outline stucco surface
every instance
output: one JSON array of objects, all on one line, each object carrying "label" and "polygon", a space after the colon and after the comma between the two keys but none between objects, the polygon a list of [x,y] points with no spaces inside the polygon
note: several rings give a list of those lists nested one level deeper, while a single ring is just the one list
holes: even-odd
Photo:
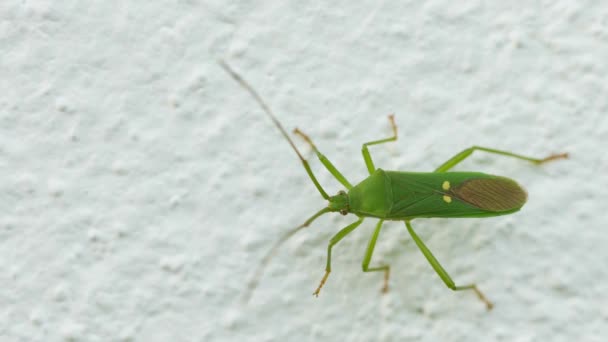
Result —
[{"label": "stucco surface", "polygon": [[[608,4],[600,1],[338,1],[331,2],[227,1],[3,1],[0,5],[0,341],[606,341],[608,334],[608,215],[606,193],[608,186]],[[333,249],[333,271],[318,299],[311,295],[323,274],[328,240],[341,228],[354,221],[354,216],[326,215],[281,247],[247,305],[239,301],[258,262],[282,233],[300,223],[325,205],[287,143],[252,99],[215,62],[222,57],[256,87],[288,130],[299,126],[353,184],[363,179],[367,172],[360,153],[361,143],[390,135],[387,115],[394,112],[400,135],[397,142],[370,148],[377,167],[392,170],[430,171],[460,150],[475,144],[541,157],[551,153],[569,152],[572,158],[538,167],[521,161],[478,153],[455,168],[499,174],[516,179],[528,190],[529,203],[516,215],[484,219],[430,219],[413,221],[414,227],[453,278],[460,285],[475,281],[496,306],[489,313],[472,293],[453,293],[444,286],[412,241],[402,223],[386,223],[371,263],[392,265],[389,294],[381,295],[382,274],[361,272],[362,256],[376,221],[368,219]],[[296,140],[323,186],[332,194],[341,189],[301,140]]]}]

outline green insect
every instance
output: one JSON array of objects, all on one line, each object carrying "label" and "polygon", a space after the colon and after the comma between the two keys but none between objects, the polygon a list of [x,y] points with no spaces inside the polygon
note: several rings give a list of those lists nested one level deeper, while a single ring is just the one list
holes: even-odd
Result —
[{"label": "green insect", "polygon": [[476,172],[446,172],[468,157],[475,151],[483,151],[488,153],[512,157],[537,164],[568,157],[568,153],[556,154],[540,159],[528,157],[505,151],[476,146],[468,148],[452,157],[432,172],[425,173],[415,172],[387,171],[375,167],[367,147],[397,140],[397,127],[391,114],[389,118],[393,133],[391,137],[364,143],[362,147],[363,158],[370,176],[353,186],[317,148],[308,136],[296,128],[293,132],[303,138],[311,147],[323,165],[346,190],[331,196],[321,187],[310,167],[273,113],[256,91],[224,62],[219,61],[224,70],[251,94],[277,127],[299,157],[308,175],[323,198],[329,202],[327,206],[320,210],[302,224],[286,233],[270,250],[261,263],[249,285],[249,290],[245,297],[247,300],[257,284],[265,266],[277,250],[279,246],[298,231],[308,226],[318,217],[328,212],[338,212],[343,215],[352,214],[357,215],[357,220],[341,230],[329,240],[325,272],[313,295],[318,296],[331,271],[331,257],[333,247],[361,224],[366,217],[380,219],[368,244],[362,263],[363,272],[384,272],[383,292],[387,292],[390,270],[390,265],[369,266],[375,246],[384,221],[403,221],[414,241],[430,264],[448,288],[455,291],[472,290],[490,311],[493,305],[478,288],[475,284],[457,285],[412,228],[411,221],[417,218],[475,218],[505,215],[517,212],[525,204],[527,197],[525,190],[513,180],[508,178]]}]

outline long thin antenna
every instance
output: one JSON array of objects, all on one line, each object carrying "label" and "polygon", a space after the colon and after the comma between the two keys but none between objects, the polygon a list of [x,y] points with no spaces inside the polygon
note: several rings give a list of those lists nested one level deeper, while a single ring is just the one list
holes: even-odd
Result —
[{"label": "long thin antenna", "polygon": [[259,94],[238,74],[223,60],[218,60],[220,66],[238,82],[242,86],[250,93],[270,118],[278,129],[280,130],[282,134],[289,143],[300,159],[300,160],[304,161],[304,159],[299,151],[293,142],[288,135],[286,131],[273,113],[269,107],[263,100]]},{"label": "long thin antenna", "polygon": [[236,81],[251,94],[251,95],[262,108],[267,115],[273,122],[296,153],[303,164],[306,171],[316,187],[324,199],[329,199],[328,195],[321,186],[312,172],[308,163],[303,157],[293,142],[288,135],[286,131],[271,110],[258,93],[254,90],[252,86],[250,85],[225,62],[222,60],[217,61],[223,69]]},{"label": "long thin antenna", "polygon": [[252,294],[257,287],[260,279],[265,269],[269,262],[276,254],[280,246],[297,232],[304,228],[309,226],[311,222],[320,216],[328,212],[330,212],[330,208],[323,208],[307,220],[302,224],[287,232],[279,239],[267,253],[261,261],[253,276],[249,282],[248,287],[242,299],[246,303],[248,302]]},{"label": "long thin antenna", "polygon": [[[236,81],[244,88],[245,88],[261,107],[266,114],[273,122],[298,156],[302,163],[307,173],[320,193],[325,199],[329,199],[328,194],[323,189],[312,172],[308,163],[303,157],[293,142],[288,135],[286,131],[268,106],[257,92],[238,74],[223,60],[217,61],[223,69]],[[309,226],[315,219],[324,214],[332,211],[329,207],[325,207],[313,215],[302,224],[288,231],[274,244],[261,261],[253,276],[249,282],[248,287],[243,297],[244,302],[247,302],[256,288],[263,273],[270,260],[275,256],[280,246],[297,232],[304,228]]]}]

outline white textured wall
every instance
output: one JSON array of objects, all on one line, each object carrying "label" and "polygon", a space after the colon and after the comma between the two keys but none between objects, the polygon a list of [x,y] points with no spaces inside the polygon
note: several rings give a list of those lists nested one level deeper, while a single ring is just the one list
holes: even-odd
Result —
[{"label": "white textured wall", "polygon": [[[608,216],[606,193],[608,189],[608,3],[599,1],[345,1],[334,2],[227,1],[1,1],[0,10],[0,341],[605,341],[608,331]],[[371,149],[377,166],[387,169],[429,171],[463,148],[477,144],[538,156],[567,150],[573,158],[537,167],[516,160],[478,154],[457,168],[497,173],[517,179],[529,191],[529,203],[516,215],[487,219],[417,220],[414,226],[458,284],[476,281],[497,306],[489,314],[472,293],[453,293],[444,286],[412,242],[402,223],[386,223],[372,263],[389,262],[392,267],[390,294],[381,296],[382,274],[363,274],[359,266],[375,221],[370,219],[334,248],[333,271],[318,300],[310,296],[323,274],[328,238],[355,219],[338,215],[323,217],[284,246],[265,274],[249,305],[241,306],[238,301],[256,264],[283,231],[298,224],[324,205],[293,153],[255,103],[214,62],[223,57],[261,92],[287,128],[300,127],[351,181],[358,182],[367,172],[360,154],[361,143],[389,135],[387,114],[394,112],[400,129],[398,142]],[[315,159],[312,166],[329,193],[341,189]],[[307,156],[311,152],[297,139]]]}]

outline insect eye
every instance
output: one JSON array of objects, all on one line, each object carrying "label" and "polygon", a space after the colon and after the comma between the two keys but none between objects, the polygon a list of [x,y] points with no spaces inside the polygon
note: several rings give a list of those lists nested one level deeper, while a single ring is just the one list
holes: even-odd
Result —
[{"label": "insect eye", "polygon": [[345,209],[341,209],[343,210],[340,210],[340,214],[345,215],[349,214],[347,213],[349,212]]},{"label": "insect eye", "polygon": [[346,194],[345,191],[341,190],[338,192],[338,195],[342,195]]}]

